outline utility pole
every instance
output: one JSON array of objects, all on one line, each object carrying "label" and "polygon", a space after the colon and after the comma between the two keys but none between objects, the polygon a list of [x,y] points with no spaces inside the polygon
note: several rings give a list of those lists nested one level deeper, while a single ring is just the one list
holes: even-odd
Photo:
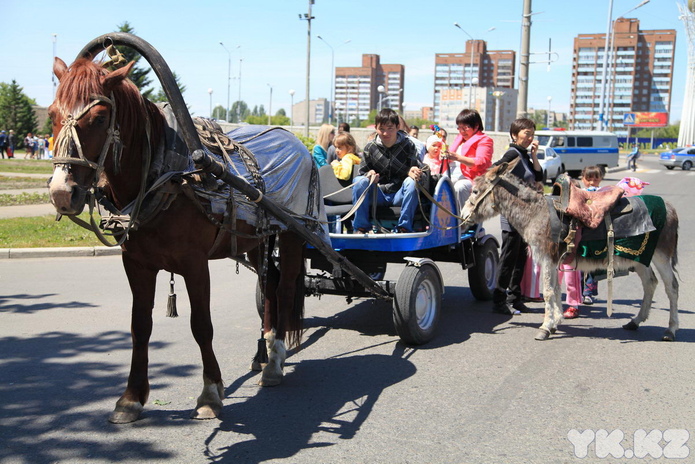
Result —
[{"label": "utility pole", "polygon": [[303,15],[299,14],[299,18],[307,21],[307,49],[306,72],[306,100],[305,107],[306,111],[305,126],[304,136],[308,138],[309,132],[310,110],[310,68],[311,46],[311,20],[315,18],[312,15],[312,5],[314,4],[314,0],[308,0],[308,13]]},{"label": "utility pole", "polygon": [[522,20],[521,49],[520,61],[519,78],[518,84],[519,90],[517,104],[517,117],[527,117],[528,86],[530,50],[531,13],[532,9],[531,0],[524,0]]}]

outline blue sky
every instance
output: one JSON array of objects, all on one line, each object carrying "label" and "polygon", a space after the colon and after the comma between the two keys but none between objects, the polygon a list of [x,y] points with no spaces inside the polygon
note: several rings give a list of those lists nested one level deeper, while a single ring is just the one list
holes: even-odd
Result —
[{"label": "blue sky", "polygon": [[[307,21],[299,20],[298,14],[307,12],[309,0],[221,1],[180,1],[158,2],[123,0],[116,2],[98,2],[79,0],[60,2],[6,0],[0,11],[0,83],[16,80],[28,96],[47,107],[52,101],[52,34],[57,34],[57,55],[70,63],[85,44],[96,37],[114,30],[125,21],[130,22],[137,34],[155,47],[187,87],[184,97],[194,114],[208,117],[210,102],[209,88],[213,89],[212,104],[226,106],[227,98],[228,54],[218,42],[223,41],[231,53],[231,102],[239,95],[239,61],[241,57],[241,98],[251,106],[263,104],[267,112],[270,101],[269,85],[273,87],[272,112],[284,107],[289,115],[290,89],[295,89],[294,103],[305,99],[306,90]],[[434,53],[463,52],[467,35],[452,25],[457,21],[472,37],[487,40],[489,49],[519,49],[523,0],[462,1],[446,0],[431,2],[408,0],[316,0],[313,9],[311,48],[311,98],[330,97],[331,51],[317,36],[321,36],[335,49],[335,66],[360,66],[362,53],[380,54],[382,63],[405,64],[404,100],[409,111],[432,104]],[[559,59],[549,67],[545,64],[531,64],[528,107],[547,108],[550,95],[554,111],[568,111],[569,105],[573,38],[578,34],[606,32],[608,0],[563,1],[551,0],[534,0],[531,52],[545,52],[550,38]],[[677,38],[671,121],[680,120],[687,67],[687,39],[675,0],[653,0],[627,16],[641,19],[640,29],[677,29]],[[613,19],[638,5],[640,0],[614,0]],[[532,55],[532,60],[543,61],[545,55]]]}]

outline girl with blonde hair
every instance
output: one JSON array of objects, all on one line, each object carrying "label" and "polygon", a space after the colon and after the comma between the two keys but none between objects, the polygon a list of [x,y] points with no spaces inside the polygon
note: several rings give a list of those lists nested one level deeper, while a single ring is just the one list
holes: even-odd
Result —
[{"label": "girl with blonde hair", "polygon": [[317,135],[316,144],[313,149],[312,156],[317,166],[320,167],[327,164],[327,151],[332,142],[335,135],[335,127],[329,124],[323,124],[320,128]]}]

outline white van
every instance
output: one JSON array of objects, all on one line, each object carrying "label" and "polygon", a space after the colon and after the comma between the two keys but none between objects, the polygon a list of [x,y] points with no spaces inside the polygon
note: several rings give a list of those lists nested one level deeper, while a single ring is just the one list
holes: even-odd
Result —
[{"label": "white van", "polygon": [[617,135],[609,132],[589,131],[545,130],[538,130],[535,135],[539,142],[539,147],[551,147],[561,156],[564,170],[574,177],[578,176],[584,167],[593,165],[602,166],[606,168],[619,166],[619,155]]}]

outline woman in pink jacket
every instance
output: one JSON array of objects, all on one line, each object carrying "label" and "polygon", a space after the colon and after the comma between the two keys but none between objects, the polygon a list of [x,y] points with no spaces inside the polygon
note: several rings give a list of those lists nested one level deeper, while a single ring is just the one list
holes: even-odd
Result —
[{"label": "woman in pink jacket", "polygon": [[470,195],[472,187],[472,181],[477,177],[485,173],[492,163],[493,147],[493,140],[483,132],[484,128],[482,120],[477,110],[465,109],[456,117],[456,122],[459,133],[450,149],[448,159],[458,161],[462,176],[456,181],[454,186],[460,210]]}]

